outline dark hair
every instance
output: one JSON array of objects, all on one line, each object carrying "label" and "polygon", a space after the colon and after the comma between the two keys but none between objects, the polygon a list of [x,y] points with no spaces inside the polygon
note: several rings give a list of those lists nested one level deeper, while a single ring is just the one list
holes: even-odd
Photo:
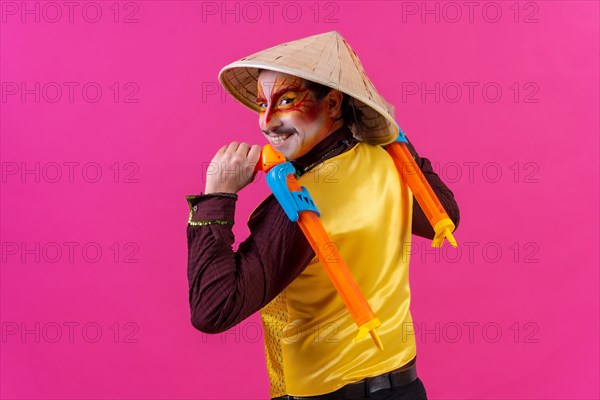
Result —
[{"label": "dark hair", "polygon": [[[362,120],[363,115],[361,109],[356,109],[349,95],[342,93],[341,114],[342,112],[341,118],[349,125],[360,125]],[[313,94],[318,101],[322,100],[333,88],[308,80],[304,79],[304,84]]]},{"label": "dark hair", "polygon": [[[351,125],[362,125],[363,110],[358,109],[353,105],[354,101],[350,102],[351,97],[344,93],[342,93],[342,102],[340,107],[342,115],[341,116],[346,124]],[[321,101],[333,88],[305,79],[303,79],[305,87],[310,90],[318,101]],[[258,75],[265,70],[263,69],[258,69]]]}]

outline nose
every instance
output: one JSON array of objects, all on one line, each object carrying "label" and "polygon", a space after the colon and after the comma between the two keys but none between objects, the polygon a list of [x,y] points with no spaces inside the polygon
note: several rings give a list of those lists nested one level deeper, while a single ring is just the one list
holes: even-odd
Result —
[{"label": "nose", "polygon": [[273,112],[272,108],[269,106],[261,115],[259,119],[259,123],[261,130],[269,132],[278,127],[281,126],[281,122],[277,114]]}]

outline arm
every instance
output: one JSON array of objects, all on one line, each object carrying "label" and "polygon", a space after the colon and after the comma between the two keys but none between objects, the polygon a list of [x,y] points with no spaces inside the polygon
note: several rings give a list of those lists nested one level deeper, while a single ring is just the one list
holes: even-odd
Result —
[{"label": "arm", "polygon": [[237,251],[233,251],[234,235],[232,231],[237,195],[229,193],[212,193],[196,196],[186,196],[191,209],[187,229],[189,298],[192,324],[196,329],[208,333],[218,333],[228,330],[265,306],[302,272],[315,255],[308,242],[297,224],[290,221],[274,197],[270,195],[253,214],[248,223],[250,234],[246,240],[240,244]]},{"label": "arm", "polygon": [[[431,163],[427,158],[420,158],[414,147],[407,138],[407,146],[431,187],[441,203],[449,217],[457,229],[460,221],[460,214],[458,206],[453,193],[433,170]],[[433,239],[435,235],[433,228],[417,201],[413,201],[413,217],[412,230],[413,234],[424,238]]]}]

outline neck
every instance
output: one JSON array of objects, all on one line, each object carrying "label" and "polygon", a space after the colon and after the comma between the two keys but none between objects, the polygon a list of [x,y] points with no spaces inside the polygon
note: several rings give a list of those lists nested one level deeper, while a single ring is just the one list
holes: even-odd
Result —
[{"label": "neck", "polygon": [[340,120],[335,124],[336,128],[332,132],[313,147],[309,152],[293,161],[292,162],[296,168],[296,170],[302,173],[306,172],[323,161],[336,155],[340,154],[353,147],[353,144],[357,142],[348,126],[346,125]]},{"label": "neck", "polygon": [[340,116],[340,118],[336,120],[332,120],[331,125],[330,123],[329,133],[324,137],[322,141],[324,140],[332,134],[337,131],[344,126],[344,122],[342,118]]}]

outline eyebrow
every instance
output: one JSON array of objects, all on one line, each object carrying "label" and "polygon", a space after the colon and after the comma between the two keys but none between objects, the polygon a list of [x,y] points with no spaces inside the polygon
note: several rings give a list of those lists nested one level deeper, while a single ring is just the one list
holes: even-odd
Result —
[{"label": "eyebrow", "polygon": [[[273,94],[272,93],[272,98],[276,98],[282,94],[290,90],[290,89],[294,89],[296,91],[300,91],[297,89],[301,89],[302,88],[301,86],[299,87],[296,85],[289,85],[285,87],[278,90]],[[258,97],[258,95],[256,101],[267,101],[262,97]]]}]

